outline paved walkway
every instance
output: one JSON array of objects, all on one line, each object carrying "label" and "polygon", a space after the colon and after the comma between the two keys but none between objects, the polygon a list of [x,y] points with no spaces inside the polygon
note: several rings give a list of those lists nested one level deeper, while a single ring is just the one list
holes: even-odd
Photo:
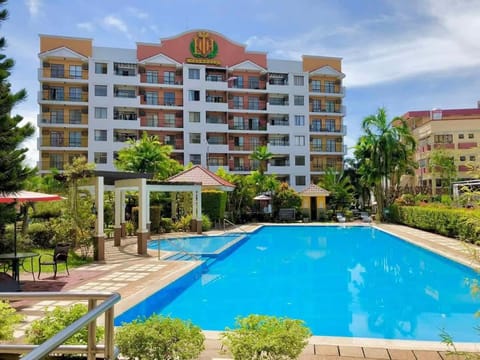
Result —
[{"label": "paved walkway", "polygon": [[[113,240],[106,240],[106,261],[72,269],[69,276],[59,273],[56,280],[52,279],[51,274],[42,275],[42,279],[34,282],[27,274],[22,278],[22,291],[114,291],[121,294],[122,299],[115,307],[117,314],[121,313],[146,297],[198,265],[196,261],[167,261],[158,258],[157,251],[150,251],[147,256],[136,255],[136,238],[123,239],[120,247],[113,247]],[[432,360],[446,360],[445,346],[438,342],[395,341],[347,338],[313,337],[299,359],[351,359]],[[455,240],[398,225],[382,224],[379,228],[466,264],[473,266],[472,255],[477,248],[472,246],[468,246]],[[16,307],[26,315],[25,321],[15,332],[16,340],[20,343],[25,329],[32,320],[40,318],[46,309],[59,305],[68,306],[73,303],[66,301],[44,301],[35,303],[15,302]],[[221,345],[216,332],[205,332],[207,338],[206,349],[199,358],[206,360],[232,357],[221,353]],[[480,351],[479,344],[467,344],[466,350]],[[250,231],[256,228],[256,225],[241,226],[241,231]],[[167,234],[170,238],[173,234]]]}]

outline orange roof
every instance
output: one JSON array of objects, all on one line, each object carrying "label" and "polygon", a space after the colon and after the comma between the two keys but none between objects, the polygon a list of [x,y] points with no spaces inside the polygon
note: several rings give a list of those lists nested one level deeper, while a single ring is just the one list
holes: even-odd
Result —
[{"label": "orange roof", "polygon": [[236,187],[232,184],[209,170],[204,168],[199,165],[196,165],[191,168],[183,171],[178,174],[171,177],[166,182],[194,182],[201,183],[203,187],[208,187],[212,188],[216,187],[220,187],[224,188],[223,190],[229,191]]},{"label": "orange roof", "polygon": [[309,186],[300,192],[299,193],[300,196],[311,196],[309,197],[318,196],[329,196],[330,194],[328,191],[318,186],[313,183],[312,182]]}]

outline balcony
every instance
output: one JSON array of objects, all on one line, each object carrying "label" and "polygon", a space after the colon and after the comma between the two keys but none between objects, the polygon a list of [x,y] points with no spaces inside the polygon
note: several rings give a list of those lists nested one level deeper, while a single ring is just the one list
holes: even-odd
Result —
[{"label": "balcony", "polygon": [[174,88],[183,85],[183,80],[182,76],[153,76],[144,73],[140,75],[140,82],[143,84],[148,84],[148,86],[157,87],[170,87]]},{"label": "balcony", "polygon": [[313,152],[317,153],[334,154],[345,155],[347,152],[347,146],[340,143],[335,143],[334,145],[324,144],[322,145],[310,144],[310,151]]},{"label": "balcony", "polygon": [[138,119],[137,113],[132,111],[114,111],[114,114],[113,119],[116,120],[125,120],[134,121]]},{"label": "balcony", "polygon": [[206,101],[208,104],[208,110],[211,111],[222,112],[226,112],[228,109],[228,104],[225,97],[221,95],[209,94],[207,91],[206,97]]},{"label": "balcony", "polygon": [[70,103],[70,105],[87,105],[88,101],[88,91],[83,91],[79,94],[72,94],[64,93],[63,88],[60,92],[59,89],[49,89],[38,92],[38,96],[39,102],[45,103],[49,102],[50,103]]},{"label": "balcony", "polygon": [[57,79],[67,83],[72,82],[72,83],[79,82],[88,83],[88,69],[83,69],[79,71],[71,71],[73,72],[63,70],[53,69],[50,67],[46,67],[38,69],[38,80],[42,82],[43,81],[50,81],[55,82]]},{"label": "balcony", "polygon": [[43,112],[37,116],[37,124],[40,126],[61,126],[69,124],[70,125],[88,125],[88,114],[81,113],[80,116],[72,116],[67,112],[62,116],[58,116],[58,114],[53,114],[49,112]]},{"label": "balcony", "polygon": [[88,136],[83,136],[79,138],[75,137],[69,138],[68,136],[64,137],[58,136],[45,136],[45,135],[40,138],[41,142],[40,147],[67,148],[75,148],[88,147]]},{"label": "balcony", "polygon": [[324,85],[318,87],[310,86],[309,93],[310,91],[310,96],[329,96],[336,97],[334,96],[343,97],[345,96],[345,88],[346,87],[337,85],[333,86],[328,86]]},{"label": "balcony", "polygon": [[213,73],[208,73],[208,71],[205,77],[206,83],[206,87],[207,89],[218,90],[223,90],[223,91],[227,90],[227,82],[225,76],[227,75],[223,74]]},{"label": "balcony", "polygon": [[228,82],[228,87],[231,89],[239,89],[244,90],[242,89],[253,90],[265,90],[266,88],[266,81],[262,80],[254,81],[256,80],[248,81],[247,81],[239,83],[235,81],[236,77],[232,77],[232,78],[233,79]]},{"label": "balcony", "polygon": [[261,111],[265,111],[267,107],[266,106],[266,102],[264,101],[249,102],[245,104],[238,102],[230,101],[228,102],[229,106],[229,110],[245,110],[251,112]]},{"label": "balcony", "polygon": [[250,140],[245,140],[243,141],[236,137],[234,137],[229,140],[228,149],[230,151],[246,151],[250,152],[254,151],[259,147],[263,145],[264,145],[264,143],[258,139]]},{"label": "balcony", "polygon": [[184,148],[184,142],[183,138],[174,138],[172,139],[168,139],[164,141],[164,145],[168,145],[172,146],[174,150],[183,150]]},{"label": "balcony", "polygon": [[337,134],[346,135],[346,126],[344,125],[340,127],[336,126],[331,126],[323,127],[316,125],[310,125],[310,132],[321,133],[330,134],[334,133]]}]

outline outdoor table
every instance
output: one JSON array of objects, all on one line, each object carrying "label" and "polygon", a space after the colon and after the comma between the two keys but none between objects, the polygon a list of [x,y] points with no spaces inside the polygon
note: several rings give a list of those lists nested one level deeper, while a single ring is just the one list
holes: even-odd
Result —
[{"label": "outdoor table", "polygon": [[31,263],[31,271],[34,282],[35,280],[33,264],[33,258],[40,255],[38,253],[30,252],[19,252],[15,253],[10,253],[0,254],[0,262],[9,262],[11,265],[12,273],[12,277],[20,284],[20,265],[22,265],[23,269],[26,271],[23,265],[24,260],[30,259]]}]

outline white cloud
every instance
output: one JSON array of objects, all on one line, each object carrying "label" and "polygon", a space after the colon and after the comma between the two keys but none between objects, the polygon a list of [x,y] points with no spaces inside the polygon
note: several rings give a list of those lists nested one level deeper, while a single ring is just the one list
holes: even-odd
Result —
[{"label": "white cloud", "polygon": [[38,128],[36,125],[37,113],[33,111],[23,111],[21,115],[23,116],[23,120],[20,122],[20,126],[22,126],[29,122],[30,123],[35,126],[35,134],[30,137],[24,141],[21,145],[22,148],[28,148],[28,152],[26,154],[26,164],[31,167],[36,167],[39,160],[39,153],[37,148]]},{"label": "white cloud", "polygon": [[82,23],[79,23],[75,26],[81,30],[84,30],[90,32],[94,32],[95,28],[95,25],[91,22],[86,22]]},{"label": "white cloud", "polygon": [[113,15],[108,15],[103,19],[103,23],[107,28],[111,28],[115,30],[117,30],[125,34],[129,38],[131,38],[128,28],[124,21],[123,21],[119,18]]},{"label": "white cloud", "polygon": [[127,7],[127,12],[131,15],[138,18],[139,19],[145,19],[149,17],[148,13],[145,12],[137,8],[133,7]]},{"label": "white cloud", "polygon": [[41,0],[26,0],[25,2],[29,12],[31,16],[35,16],[39,14],[41,4]]}]

